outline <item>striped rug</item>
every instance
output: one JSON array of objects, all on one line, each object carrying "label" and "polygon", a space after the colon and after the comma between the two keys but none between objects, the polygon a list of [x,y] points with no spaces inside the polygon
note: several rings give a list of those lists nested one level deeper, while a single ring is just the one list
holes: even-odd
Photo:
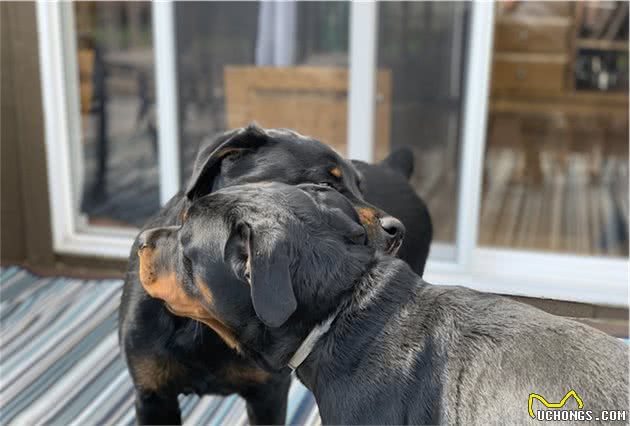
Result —
[{"label": "striped rug", "polygon": [[[125,366],[120,356],[117,338],[117,314],[122,284],[122,280],[85,280],[60,277],[38,277],[18,267],[0,268],[0,424],[31,425],[41,424],[64,425],[129,425],[135,423],[132,385]],[[242,425],[247,423],[244,401],[240,397],[179,396],[184,423],[188,425]],[[319,425],[320,420],[312,395],[295,380],[290,391],[287,418],[289,424]]]}]

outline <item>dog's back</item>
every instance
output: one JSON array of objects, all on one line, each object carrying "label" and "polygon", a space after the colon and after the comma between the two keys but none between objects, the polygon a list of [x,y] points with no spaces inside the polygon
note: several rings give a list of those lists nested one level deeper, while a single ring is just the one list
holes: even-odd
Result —
[{"label": "dog's back", "polygon": [[[530,418],[528,403],[532,394],[538,395],[551,404],[559,404],[572,390],[583,403],[582,409],[592,411],[594,421],[602,410],[628,410],[628,347],[619,340],[575,321],[549,314],[532,307],[503,297],[485,294],[459,287],[430,286],[424,294],[421,305],[444,311],[441,321],[433,323],[433,337],[448,331],[451,335],[446,344],[448,360],[446,372],[447,384],[443,394],[443,407],[457,407],[456,411],[446,410],[447,423],[490,424],[504,418],[506,423],[539,422]],[[551,410],[535,397],[531,397],[534,416],[538,410]],[[578,409],[577,398],[568,398],[564,409]],[[452,329],[446,327],[447,323],[453,325]]]},{"label": "dog's back", "polygon": [[[321,392],[318,401],[324,421],[329,423],[446,424],[535,424],[539,421],[530,417],[528,403],[531,394],[541,395],[549,403],[559,404],[571,389],[583,402],[582,409],[591,411],[594,421],[602,410],[628,410],[628,348],[623,342],[580,323],[551,315],[530,306],[505,298],[455,286],[436,286],[425,283],[397,259],[385,259],[371,272],[366,287],[358,292],[361,296],[351,310],[352,322],[341,326],[343,334],[333,333],[334,349],[328,349],[337,368],[328,369],[325,374],[335,378],[319,377],[318,382],[344,383],[343,399],[336,393]],[[577,409],[577,399],[569,398],[564,409]],[[533,412],[547,408],[535,397]],[[337,359],[343,359],[347,365],[341,365]]]}]

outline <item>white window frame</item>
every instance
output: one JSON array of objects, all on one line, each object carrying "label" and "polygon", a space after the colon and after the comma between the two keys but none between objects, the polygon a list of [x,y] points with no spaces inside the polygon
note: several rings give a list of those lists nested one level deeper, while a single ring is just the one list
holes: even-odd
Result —
[{"label": "white window frame", "polygon": [[[457,215],[457,231],[455,245],[434,242],[425,277],[431,282],[465,285],[482,291],[617,306],[628,306],[628,259],[592,257],[481,247],[477,244],[491,62],[494,10],[493,2],[473,2],[472,7],[467,64]],[[73,183],[82,179],[81,132],[79,120],[79,101],[76,50],[72,4],[40,1],[37,6],[40,60],[48,166],[48,177],[54,250],[60,253],[125,258],[128,254],[135,232],[89,225],[78,214],[78,194],[73,193]],[[374,141],[374,128],[364,123],[373,123],[374,116],[378,4],[374,2],[351,2],[348,122],[348,152],[350,157],[368,161],[372,160]],[[180,188],[178,114],[174,18],[172,2],[153,2],[153,24],[154,42],[161,47],[155,50],[160,184],[160,198],[163,204]],[[453,254],[454,261],[442,260]]]},{"label": "white window frame", "polygon": [[[37,1],[37,18],[41,82],[44,111],[45,135],[53,249],[59,253],[78,255],[117,258],[127,258],[137,230],[88,225],[86,218],[79,214],[79,195],[77,189],[82,188],[83,164],[81,145],[80,109],[76,39],[73,6],[72,2],[59,2]],[[178,111],[175,54],[173,3],[169,1],[152,2],[153,14],[153,40],[161,49],[155,49],[158,134],[158,164],[160,180],[160,200],[162,205],[179,190],[180,183]]]},{"label": "white window frame", "polygon": [[[429,282],[464,285],[478,290],[502,294],[555,299],[615,306],[628,306],[628,259],[573,255],[487,247],[480,247],[477,242],[482,188],[482,174],[485,149],[494,22],[494,2],[475,1],[472,5],[466,75],[463,129],[457,205],[457,227],[454,262],[443,260],[454,250],[450,244],[433,243],[425,277]],[[378,4],[374,2],[353,2],[351,8],[350,66],[349,125],[348,137],[350,158],[372,161],[374,128],[363,123],[373,123],[375,99],[374,76],[376,70],[377,22]]]}]

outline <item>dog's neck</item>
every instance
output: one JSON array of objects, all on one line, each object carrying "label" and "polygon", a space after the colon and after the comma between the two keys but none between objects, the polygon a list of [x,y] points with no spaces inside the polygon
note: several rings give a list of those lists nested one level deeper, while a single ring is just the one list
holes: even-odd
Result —
[{"label": "dog's neck", "polygon": [[340,311],[338,308],[325,320],[314,327],[302,342],[289,361],[288,366],[291,370],[295,371],[305,360],[313,350],[315,346],[324,335],[329,331],[330,327],[337,317]]},{"label": "dog's neck", "polygon": [[251,324],[247,329],[241,332],[238,338],[243,355],[253,360],[264,369],[268,371],[278,372],[283,370],[290,371],[289,362],[311,330],[317,327],[318,323],[312,321],[308,322],[300,319],[300,325],[296,327],[281,327],[277,329],[268,328],[260,323]]},{"label": "dog's neck", "polygon": [[[304,263],[298,263],[292,277],[298,303],[298,308],[285,324],[277,328],[267,327],[256,317],[252,317],[236,327],[238,335],[236,336],[245,355],[257,361],[263,368],[273,371],[290,368],[288,364],[312,331],[326,327],[326,323],[342,305],[350,303],[356,284],[362,281],[374,263],[374,250],[365,246],[354,246],[344,251],[339,250],[339,256],[345,255],[345,262],[333,262],[317,274],[312,274],[312,263],[309,256],[302,256]],[[329,249],[329,246],[321,247],[315,246],[313,251]],[[325,292],[321,289],[331,289]]]},{"label": "dog's neck", "polygon": [[[418,290],[426,284],[422,279],[413,273],[407,264],[397,259],[386,257],[381,259],[355,287],[350,302],[340,310],[327,333],[320,337],[310,353],[296,371],[299,378],[314,394],[318,401],[322,398],[344,398],[343,395],[329,395],[335,392],[335,387],[326,385],[334,382],[341,372],[354,371],[361,359],[369,350],[378,332],[394,311],[409,301]],[[382,311],[380,315],[372,315],[368,312],[373,308]]]},{"label": "dog's neck", "polygon": [[[304,358],[308,357],[312,347],[304,342],[311,335],[315,344],[333,321],[342,305],[348,305],[351,301],[356,283],[361,282],[365,274],[369,273],[374,254],[368,251],[355,256],[345,263],[343,270],[323,275],[314,276],[305,274],[297,274],[305,283],[296,282],[295,287],[304,289],[298,300],[312,300],[312,303],[303,303],[291,317],[288,322],[278,328],[271,328],[264,325],[260,320],[253,316],[235,328],[242,353],[259,364],[262,368],[271,371],[290,370],[291,360],[296,361],[296,353],[300,352]],[[320,291],[326,285],[320,280],[332,280],[339,283],[334,293]]]}]

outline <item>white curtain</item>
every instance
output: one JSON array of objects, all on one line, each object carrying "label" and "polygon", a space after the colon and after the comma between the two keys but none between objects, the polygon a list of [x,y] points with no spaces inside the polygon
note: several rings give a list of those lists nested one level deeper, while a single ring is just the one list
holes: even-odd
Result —
[{"label": "white curtain", "polygon": [[258,20],[258,29],[256,49],[256,64],[259,66],[289,66],[295,64],[296,35],[297,5],[295,1],[261,1],[260,6]]}]

